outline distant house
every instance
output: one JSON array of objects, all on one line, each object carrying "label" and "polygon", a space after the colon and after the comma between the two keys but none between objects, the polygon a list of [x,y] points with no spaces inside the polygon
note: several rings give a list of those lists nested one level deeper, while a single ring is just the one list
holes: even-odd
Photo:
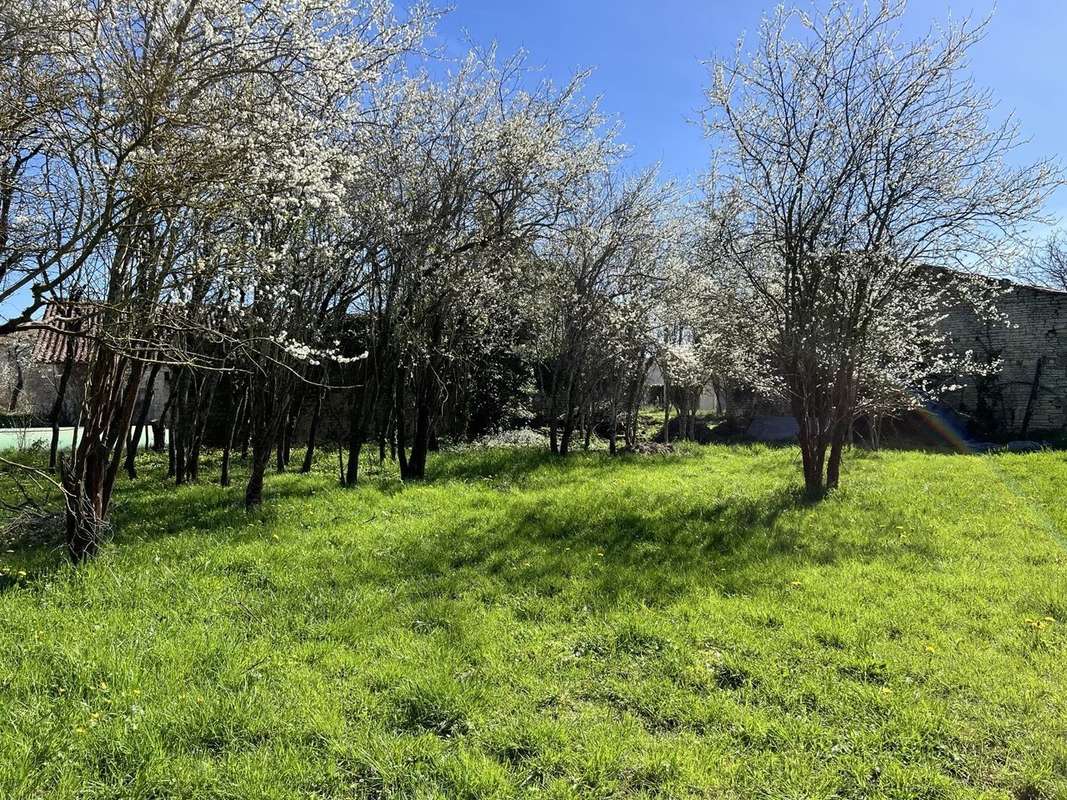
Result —
[{"label": "distant house", "polygon": [[[63,397],[58,424],[66,427],[76,423],[83,396],[86,371],[93,355],[94,335],[97,331],[99,315],[94,304],[52,300],[45,308],[42,317],[34,322],[40,326],[17,332],[9,336],[0,337],[0,400],[6,413],[17,415],[20,424],[43,425],[49,421],[58,393],[65,366],[70,359],[70,377]],[[148,417],[154,418],[161,412],[166,393],[161,387],[164,379],[161,373]]]},{"label": "distant house", "polygon": [[[649,370],[645,384],[645,404],[662,407],[663,403],[664,382],[661,368],[658,363],[653,363]],[[710,380],[701,387],[697,407],[697,412],[714,414],[724,411],[724,402],[717,392],[714,382]]]},{"label": "distant house", "polygon": [[85,370],[91,355],[91,340],[62,333],[58,330],[72,325],[77,330],[92,333],[92,316],[85,305],[53,301],[46,306],[42,318],[35,322],[51,327],[22,330],[0,339],[0,364],[4,365],[0,378],[0,396],[4,403],[4,412],[16,415],[20,423],[43,424],[51,417],[67,358],[71,359],[71,373],[60,410],[59,425],[71,425],[76,417],[82,398]]},{"label": "distant house", "polygon": [[974,350],[976,357],[989,361],[1000,360],[1001,370],[987,377],[964,377],[964,388],[947,394],[943,402],[964,418],[973,435],[1000,438],[1022,438],[1063,432],[1067,426],[1067,292],[1003,281],[999,284],[1009,291],[998,300],[997,307],[1007,315],[1009,325],[991,323],[978,319],[972,310],[953,310],[943,324],[958,347]]},{"label": "distant house", "polygon": [[[956,414],[967,436],[1000,440],[1044,437],[1067,432],[1067,292],[1001,280],[993,281],[1006,292],[996,301],[997,309],[1007,315],[1008,325],[982,320],[967,306],[950,310],[942,326],[957,349],[973,351],[977,359],[987,363],[1000,362],[1000,369],[989,376],[959,376],[962,388],[945,394],[938,404]],[[789,424],[787,403],[770,400],[753,392],[737,389],[715,391],[711,382],[701,396],[701,409],[713,410],[737,420],[754,438],[776,440],[795,435],[795,425]],[[662,378],[655,366],[648,379],[648,401],[662,403]]]}]

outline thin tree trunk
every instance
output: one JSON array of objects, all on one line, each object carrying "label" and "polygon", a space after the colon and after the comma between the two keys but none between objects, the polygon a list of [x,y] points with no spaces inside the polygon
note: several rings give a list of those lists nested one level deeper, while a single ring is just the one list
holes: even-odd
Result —
[{"label": "thin tree trunk", "polygon": [[320,422],[323,399],[323,392],[320,388],[317,393],[310,423],[307,445],[303,462],[300,472],[304,474],[310,473],[313,464],[318,430]]},{"label": "thin tree trunk", "polygon": [[408,471],[408,462],[406,450],[406,439],[404,408],[404,391],[405,379],[403,375],[398,374],[396,389],[396,408],[395,412],[396,424],[396,433],[395,437],[398,463],[402,480],[406,478]]},{"label": "thin tree trunk", "polygon": [[345,487],[346,483],[345,466],[343,456],[343,446],[340,438],[338,438],[337,449],[339,476],[339,484]]},{"label": "thin tree trunk", "polygon": [[177,459],[175,439],[175,431],[173,421],[173,417],[174,411],[172,406],[169,412],[171,417],[170,424],[168,428],[169,436],[167,436],[168,460],[168,470],[167,477],[172,479],[176,474],[176,465]]},{"label": "thin tree trunk", "polygon": [[[230,458],[236,433],[238,426],[238,421],[242,418],[245,402],[247,398],[247,393],[243,393],[241,398],[238,402],[236,410],[232,416],[232,422],[229,434],[222,455],[220,475],[220,485],[224,487],[229,486],[231,482],[229,470]],[[232,390],[231,392],[231,404],[232,402]]]},{"label": "thin tree trunk", "polygon": [[176,485],[183,485],[186,480],[186,458],[188,450],[188,436],[189,418],[187,397],[189,377],[187,369],[183,368],[178,370],[173,386],[175,393],[175,398],[171,409],[172,421],[171,431],[174,442],[173,449],[174,454],[173,473]]},{"label": "thin tree trunk", "polygon": [[50,414],[51,428],[51,437],[49,461],[49,471],[55,471],[57,466],[57,459],[60,435],[60,428],[59,423],[68,386],[74,366],[74,346],[72,337],[68,345],[57,390],[57,395]]},{"label": "thin tree trunk", "polygon": [[279,429],[277,447],[276,470],[279,474],[286,471],[290,460],[290,445],[297,419],[300,415],[303,402],[303,391],[298,391],[289,403],[289,409],[283,420]]},{"label": "thin tree trunk", "polygon": [[196,394],[195,416],[191,428],[191,438],[189,444],[189,454],[187,458],[187,473],[189,481],[196,481],[199,477],[199,471],[200,457],[204,438],[219,381],[218,373],[213,372],[204,378]]},{"label": "thin tree trunk", "polygon": [[137,477],[135,461],[141,437],[144,435],[148,415],[153,397],[155,384],[161,365],[154,362],[149,373],[140,411],[134,431],[127,443],[125,466],[128,475],[132,480]]},{"label": "thin tree trunk", "polygon": [[296,430],[298,424],[304,408],[306,398],[306,394],[301,383],[301,387],[291,405],[291,408],[285,428],[283,439],[283,459],[284,465],[287,469],[291,460],[292,443]]},{"label": "thin tree trunk", "polygon": [[166,408],[165,406],[158,419],[153,421],[151,426],[153,439],[152,448],[153,452],[162,452],[165,446],[166,437],[165,433],[166,429],[165,416]]},{"label": "thin tree trunk", "polygon": [[613,393],[611,405],[611,422],[609,434],[609,454],[613,456],[616,454],[617,446],[617,435],[618,417],[616,395]]},{"label": "thin tree trunk", "polygon": [[353,389],[353,394],[358,393],[358,397],[353,397],[350,412],[350,419],[348,441],[348,457],[347,468],[342,481],[345,486],[357,486],[359,475],[359,461],[365,433],[365,423],[368,388],[365,382],[363,386],[358,386]]},{"label": "thin tree trunk", "polygon": [[249,452],[249,448],[252,429],[252,410],[251,393],[252,389],[251,384],[245,388],[245,412],[241,430],[241,458],[243,462],[247,461]]},{"label": "thin tree trunk", "polygon": [[16,381],[12,391],[9,407],[9,412],[15,412],[19,397],[24,387],[24,378],[21,365],[16,358],[13,363],[16,371]]},{"label": "thin tree trunk", "polygon": [[392,425],[393,410],[390,408],[379,433],[379,468],[383,467],[386,456],[386,451],[387,441],[390,440],[390,433]]},{"label": "thin tree trunk", "polygon": [[664,423],[664,444],[670,444],[670,439],[669,423],[670,413],[669,385],[664,375],[663,391]]}]

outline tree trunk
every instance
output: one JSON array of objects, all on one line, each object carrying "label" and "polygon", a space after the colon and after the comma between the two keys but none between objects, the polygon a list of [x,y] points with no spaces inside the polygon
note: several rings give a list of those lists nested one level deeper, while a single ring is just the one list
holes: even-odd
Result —
[{"label": "tree trunk", "polygon": [[166,437],[165,434],[166,429],[165,418],[166,407],[164,409],[159,418],[151,423],[153,441],[152,444],[152,450],[155,452],[162,452],[165,446]]},{"label": "tree trunk", "polygon": [[299,390],[289,405],[289,411],[285,416],[279,429],[277,448],[276,470],[280,474],[287,469],[290,460],[291,450],[291,439],[294,434],[297,421],[302,410],[304,395],[303,390]]},{"label": "tree trunk", "polygon": [[19,397],[24,387],[24,378],[21,364],[16,360],[13,361],[16,372],[16,381],[13,387],[9,407],[9,412],[15,412]]},{"label": "tree trunk", "polygon": [[177,371],[172,388],[174,393],[171,411],[171,432],[174,453],[173,470],[176,485],[180,485],[186,482],[186,460],[189,436],[188,431],[190,415],[188,409],[188,384],[189,380],[188,369],[182,368]]},{"label": "tree trunk", "polygon": [[320,389],[317,393],[310,423],[307,445],[304,458],[300,472],[304,474],[310,473],[313,463],[316,444],[317,434],[320,422],[323,399],[323,390]]},{"label": "tree trunk", "polygon": [[664,377],[663,391],[664,425],[664,444],[670,444],[670,439],[669,424],[670,412],[669,385],[665,375]]},{"label": "tree trunk", "polygon": [[177,457],[174,433],[173,416],[174,412],[172,406],[169,412],[171,417],[170,424],[168,428],[170,434],[167,438],[168,458],[168,468],[167,477],[172,479],[176,474],[176,467]]},{"label": "tree trunk", "polygon": [[253,440],[251,447],[252,455],[252,460],[250,465],[248,482],[246,486],[245,501],[245,510],[251,510],[261,505],[265,471],[272,449],[269,444],[265,446]]},{"label": "tree trunk", "polygon": [[49,461],[49,471],[55,472],[57,466],[57,459],[60,435],[59,422],[61,417],[66,394],[73,370],[76,341],[73,333],[68,339],[56,397],[50,413],[51,430],[51,437]]},{"label": "tree trunk", "polygon": [[387,441],[390,441],[391,433],[393,411],[391,406],[379,431],[379,468],[382,468],[385,462]]},{"label": "tree trunk", "polygon": [[148,415],[153,397],[155,384],[161,365],[154,362],[149,372],[141,407],[134,432],[127,442],[125,468],[130,479],[135,479],[137,475],[135,461],[141,437],[144,435]]},{"label": "tree trunk", "polygon": [[303,388],[303,384],[300,384],[301,387],[296,397],[292,403],[284,433],[283,440],[283,459],[285,467],[288,467],[291,460],[292,448],[292,444],[300,418],[303,413],[306,397],[306,392]]},{"label": "tree trunk", "polygon": [[343,453],[343,445],[339,437],[338,439],[337,446],[338,468],[339,485],[343,487],[346,485],[345,467]]},{"label": "tree trunk", "polygon": [[262,504],[262,496],[265,472],[288,405],[279,398],[284,391],[278,380],[271,380],[258,375],[251,378],[252,384],[249,388],[250,407],[249,426],[249,434],[251,453],[251,460],[245,496],[245,508],[250,510]]},{"label": "tree trunk", "polygon": [[827,421],[823,416],[809,413],[807,410],[809,403],[803,399],[793,398],[793,412],[798,424],[798,438],[801,450],[806,495],[811,499],[821,498],[825,493],[824,474],[827,446]]},{"label": "tree trunk", "polygon": [[228,487],[231,483],[229,471],[230,458],[232,447],[232,440],[233,438],[232,433],[224,446],[221,458],[219,485],[223,487]]},{"label": "tree trunk", "polygon": [[832,443],[829,450],[829,455],[827,463],[826,478],[825,486],[827,491],[835,489],[839,486],[840,468],[844,443],[844,435],[839,434],[834,436]]},{"label": "tree trunk", "polygon": [[[220,485],[224,487],[229,486],[231,482],[229,471],[230,459],[239,420],[241,420],[243,413],[247,394],[243,393],[232,416],[230,431],[222,455],[220,474]],[[231,391],[230,395],[232,408],[233,389],[233,385],[231,381]]]},{"label": "tree trunk", "polygon": [[611,422],[609,434],[609,455],[615,456],[617,449],[617,436],[618,416],[617,405],[615,396],[613,396],[611,406]]},{"label": "tree trunk", "polygon": [[195,415],[190,433],[189,452],[187,459],[187,473],[189,481],[195,481],[199,479],[199,471],[200,457],[204,438],[219,381],[219,373],[213,372],[204,377],[197,388],[195,400]]},{"label": "tree trunk", "polygon": [[[57,408],[61,410],[66,387],[66,380],[61,379],[60,386],[51,416],[51,435],[49,461],[49,471],[54,472],[57,467],[57,459],[60,436],[59,416],[60,412],[56,410]],[[68,373],[64,373],[64,378],[69,377]]]},{"label": "tree trunk", "polygon": [[367,386],[353,388],[354,393],[358,393],[358,399],[353,397],[350,413],[350,421],[348,441],[348,461],[346,470],[343,480],[343,486],[354,486],[358,484],[359,470],[359,462],[365,431],[365,410]]},{"label": "tree trunk", "polygon": [[431,435],[431,418],[429,398],[424,395],[425,389],[417,392],[416,410],[416,416],[410,455],[404,480],[421,480],[425,478],[425,471]]},{"label": "tree trunk", "polygon": [[565,416],[561,433],[558,452],[561,456],[565,456],[569,453],[569,449],[575,425],[575,415],[572,409],[568,409],[567,415]]},{"label": "tree trunk", "polygon": [[395,408],[396,430],[395,436],[397,457],[401,476],[404,480],[409,470],[406,448],[406,428],[404,410],[405,399],[404,395],[405,377],[398,373],[395,391]]},{"label": "tree trunk", "polygon": [[145,362],[129,360],[102,346],[94,354],[88,387],[89,393],[84,402],[84,426],[82,436],[69,464],[64,462],[60,465],[62,480],[66,493],[66,541],[68,553],[73,561],[80,562],[92,557],[98,550],[116,477],[120,466],[123,445],[131,422]]}]

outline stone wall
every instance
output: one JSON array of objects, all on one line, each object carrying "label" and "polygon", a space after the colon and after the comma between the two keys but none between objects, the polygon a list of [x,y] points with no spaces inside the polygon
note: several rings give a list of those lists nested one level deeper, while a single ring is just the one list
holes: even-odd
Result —
[{"label": "stone wall", "polygon": [[[647,405],[662,406],[663,398],[663,378],[659,364],[653,363],[646,377],[643,402]],[[698,402],[698,411],[704,413],[719,413],[723,411],[722,404],[714,386],[710,380],[701,390]]]},{"label": "stone wall", "polygon": [[979,359],[1001,359],[1002,367],[998,374],[986,377],[963,377],[964,388],[945,395],[944,402],[965,417],[976,435],[1011,438],[1038,433],[1057,433],[1067,426],[1067,293],[1013,284],[1010,291],[998,300],[996,307],[1008,315],[1009,325],[994,324],[979,320],[972,311],[956,310],[942,323],[959,347],[972,349]]}]

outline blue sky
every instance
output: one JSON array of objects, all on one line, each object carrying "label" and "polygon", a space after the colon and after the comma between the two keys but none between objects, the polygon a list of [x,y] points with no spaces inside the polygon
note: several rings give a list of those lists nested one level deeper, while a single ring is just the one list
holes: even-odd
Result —
[{"label": "blue sky", "polygon": [[[634,166],[661,161],[665,175],[685,179],[705,169],[711,151],[698,126],[690,122],[699,115],[707,73],[701,62],[716,54],[730,54],[742,32],[754,38],[762,12],[775,2],[728,2],[720,0],[454,0],[454,9],[439,26],[439,42],[454,51],[462,50],[465,30],[476,43],[496,42],[505,54],[525,47],[532,63],[543,67],[549,76],[562,81],[577,68],[594,68],[589,91],[603,97],[603,109],[623,120],[622,139],[633,147]],[[1000,0],[988,36],[974,52],[972,70],[978,83],[995,91],[1004,114],[1014,111],[1030,141],[1022,157],[1067,156],[1067,0]],[[992,2],[951,3],[946,0],[912,0],[907,11],[906,28],[920,31],[948,16],[984,15],[994,8]],[[1067,218],[1067,191],[1062,190],[1051,200],[1050,211]]]}]

